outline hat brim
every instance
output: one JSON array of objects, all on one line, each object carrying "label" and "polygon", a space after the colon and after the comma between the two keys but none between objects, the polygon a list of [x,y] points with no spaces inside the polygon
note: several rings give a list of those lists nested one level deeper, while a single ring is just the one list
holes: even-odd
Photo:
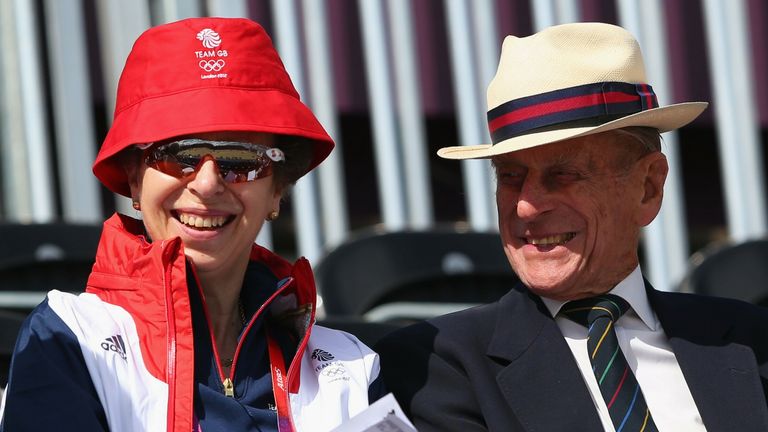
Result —
[{"label": "hat brim", "polygon": [[699,116],[708,107],[708,102],[686,102],[644,111],[602,124],[597,126],[566,128],[532,133],[515,137],[493,144],[458,146],[445,147],[438,150],[437,154],[441,157],[447,159],[477,159],[486,158],[565,140],[632,126],[643,126],[655,128],[661,133],[677,129],[689,123]]},{"label": "hat brim", "polygon": [[313,141],[313,157],[305,173],[312,169],[325,159],[334,147],[334,143],[309,109],[296,98],[278,90],[258,90],[238,88],[208,87],[157,97],[143,99],[117,114],[94,164],[93,171],[99,180],[113,192],[130,197],[130,190],[125,170],[114,156],[134,144],[149,143],[184,135],[209,132],[230,131],[260,132],[303,137]]}]

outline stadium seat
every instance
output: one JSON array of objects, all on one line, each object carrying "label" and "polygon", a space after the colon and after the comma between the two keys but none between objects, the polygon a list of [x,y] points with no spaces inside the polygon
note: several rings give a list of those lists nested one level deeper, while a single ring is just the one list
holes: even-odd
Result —
[{"label": "stadium seat", "polygon": [[28,311],[43,299],[44,293],[52,289],[74,292],[83,291],[94,260],[95,254],[101,231],[101,225],[59,223],[41,224],[22,224],[2,223],[0,227],[0,236],[3,240],[0,244],[0,309],[13,309]]},{"label": "stadium seat", "polygon": [[358,317],[365,321],[397,323],[403,324],[465,308],[474,305],[494,301],[504,294],[518,281],[503,252],[499,235],[495,233],[461,232],[454,230],[443,230],[381,233],[369,232],[358,234],[326,255],[316,266],[315,271],[326,314],[330,317]]},{"label": "stadium seat", "polygon": [[373,347],[381,338],[390,332],[403,326],[399,323],[377,322],[366,321],[359,317],[327,317],[322,319],[318,320],[318,324],[326,327],[344,331],[354,335],[369,347]]},{"label": "stadium seat", "polygon": [[768,239],[757,239],[735,244],[719,244],[710,246],[692,256],[690,270],[681,284],[681,291],[738,299],[768,307]]},{"label": "stadium seat", "polygon": [[9,366],[11,357],[18,333],[25,317],[22,313],[0,310],[0,391],[7,383]]}]

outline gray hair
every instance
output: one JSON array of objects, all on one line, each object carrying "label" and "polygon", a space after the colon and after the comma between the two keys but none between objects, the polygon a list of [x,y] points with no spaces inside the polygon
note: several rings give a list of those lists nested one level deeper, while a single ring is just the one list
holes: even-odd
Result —
[{"label": "gray hair", "polygon": [[628,136],[641,145],[640,149],[643,154],[653,153],[651,152],[661,151],[661,137],[659,132],[656,128],[641,126],[632,126],[614,130],[619,134]]},{"label": "gray hair", "polygon": [[633,126],[614,130],[613,131],[616,137],[627,150],[619,156],[618,163],[619,167],[627,169],[644,156],[656,152],[661,152],[662,148],[662,140],[659,132],[656,128],[641,126]]}]

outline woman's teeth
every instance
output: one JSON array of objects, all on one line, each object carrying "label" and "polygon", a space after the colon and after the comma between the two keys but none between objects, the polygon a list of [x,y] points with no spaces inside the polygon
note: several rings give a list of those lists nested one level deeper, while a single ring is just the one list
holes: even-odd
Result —
[{"label": "woman's teeth", "polygon": [[179,221],[185,225],[197,228],[213,228],[223,226],[227,220],[227,216],[206,216],[208,217],[193,215],[179,214]]},{"label": "woman's teeth", "polygon": [[546,246],[553,245],[560,245],[564,244],[570,240],[575,236],[575,233],[568,233],[566,234],[562,234],[549,236],[541,238],[531,239],[528,240],[528,243],[534,245]]}]

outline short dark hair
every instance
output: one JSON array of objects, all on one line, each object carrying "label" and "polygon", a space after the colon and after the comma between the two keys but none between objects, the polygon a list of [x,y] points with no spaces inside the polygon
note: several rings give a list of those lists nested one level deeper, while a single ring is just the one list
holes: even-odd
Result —
[{"label": "short dark hair", "polygon": [[311,140],[303,137],[287,136],[277,136],[277,140],[274,147],[278,148],[283,151],[285,157],[284,161],[273,164],[273,174],[275,177],[275,185],[279,190],[284,191],[291,186],[302,176],[306,173],[313,156],[313,148],[316,144]]}]

